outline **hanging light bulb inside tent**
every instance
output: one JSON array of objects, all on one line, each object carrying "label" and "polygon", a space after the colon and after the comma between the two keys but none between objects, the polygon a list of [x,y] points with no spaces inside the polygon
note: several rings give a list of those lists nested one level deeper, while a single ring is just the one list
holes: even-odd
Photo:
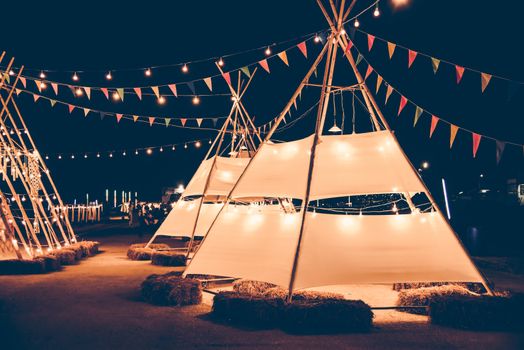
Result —
[{"label": "hanging light bulb inside tent", "polygon": [[194,105],[198,105],[200,102],[200,98],[198,96],[194,96],[192,100],[192,102]]},{"label": "hanging light bulb inside tent", "polygon": [[73,82],[74,81],[78,81],[79,79],[79,78],[76,72],[75,72],[72,77]]},{"label": "hanging light bulb inside tent", "polygon": [[46,77],[45,73],[42,71],[41,71],[39,75],[39,76],[41,79],[45,79]]},{"label": "hanging light bulb inside tent", "polygon": [[183,73],[187,73],[189,69],[188,68],[187,64],[184,64],[181,69]]},{"label": "hanging light bulb inside tent", "polygon": [[224,66],[224,62],[222,58],[220,58],[218,62],[218,64],[220,67]]},{"label": "hanging light bulb inside tent", "polygon": [[360,23],[357,17],[354,22],[354,27],[357,28],[360,26]]},{"label": "hanging light bulb inside tent", "polygon": [[150,77],[152,74],[152,72],[150,68],[147,68],[145,71],[145,75],[148,77]]},{"label": "hanging light bulb inside tent", "polygon": [[337,126],[336,121],[335,119],[334,124],[328,131],[332,133],[341,133],[342,131],[342,129]]},{"label": "hanging light bulb inside tent", "polygon": [[158,104],[163,105],[165,104],[166,100],[164,96],[160,96],[158,99]]},{"label": "hanging light bulb inside tent", "polygon": [[112,75],[111,71],[108,71],[108,72],[105,77],[106,77],[107,80],[112,80]]},{"label": "hanging light bulb inside tent", "polygon": [[271,50],[269,46],[268,46],[265,51],[265,55],[267,56],[271,55]]}]

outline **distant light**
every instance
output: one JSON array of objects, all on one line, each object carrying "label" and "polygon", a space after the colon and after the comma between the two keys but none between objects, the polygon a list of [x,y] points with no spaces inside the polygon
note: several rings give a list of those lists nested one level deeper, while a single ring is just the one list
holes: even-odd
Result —
[{"label": "distant light", "polygon": [[321,40],[319,35],[317,35],[319,34],[315,35],[314,40],[315,43],[319,43]]},{"label": "distant light", "polygon": [[181,69],[183,73],[187,73],[189,70],[187,64],[184,64]]},{"label": "distant light", "polygon": [[152,72],[150,68],[147,68],[145,72],[145,74],[148,78],[149,77],[152,75]]},{"label": "distant light", "polygon": [[422,168],[425,169],[429,168],[429,163],[426,161],[425,160],[422,164]]},{"label": "distant light", "polygon": [[71,159],[75,159],[75,156],[73,155],[71,155]]},{"label": "distant light", "polygon": [[9,72],[10,77],[11,76],[14,76],[15,74],[15,72],[11,69]]},{"label": "distant light", "polygon": [[354,27],[357,28],[360,26],[360,23],[357,17],[354,22]]},{"label": "distant light", "polygon": [[398,8],[403,7],[409,5],[410,1],[411,0],[391,0],[391,2],[395,8]]},{"label": "distant light", "polygon": [[114,101],[118,101],[120,98],[119,93],[118,95],[118,91],[117,93],[116,91],[112,93],[112,97]]},{"label": "distant light", "polygon": [[111,154],[110,152],[109,157],[112,158],[113,156],[112,152]]},{"label": "distant light", "polygon": [[271,50],[269,46],[268,46],[265,51],[265,55],[267,56],[271,55]]},{"label": "distant light", "polygon": [[200,104],[200,98],[198,96],[194,96],[192,100],[192,102],[195,106],[196,105]]},{"label": "distant light", "polygon": [[138,155],[138,150],[136,150],[135,153],[135,155]]},{"label": "distant light", "polygon": [[41,71],[39,75],[39,76],[41,79],[45,79],[46,77],[45,73],[42,71]]},{"label": "distant light", "polygon": [[79,79],[79,78],[76,72],[75,72],[73,76],[72,77],[73,82],[74,81],[78,81]]},{"label": "distant light", "polygon": [[480,178],[483,178],[485,176],[482,174],[480,174]]},{"label": "distant light", "polygon": [[98,152],[96,156],[98,158],[100,158],[100,154]]},{"label": "distant light", "polygon": [[220,58],[218,62],[218,64],[220,67],[224,66],[224,62],[222,58]]},{"label": "distant light", "polygon": [[482,193],[486,193],[490,191],[489,189],[481,189],[480,192]]},{"label": "distant light", "polygon": [[58,159],[62,159],[62,156],[60,155],[59,154]]},{"label": "distant light", "polygon": [[200,140],[199,142],[198,140],[195,144],[196,149],[197,148],[200,148],[201,144]]},{"label": "distant light", "polygon": [[45,159],[48,160],[49,158],[48,154],[47,156],[46,154]]},{"label": "distant light", "polygon": [[398,212],[398,209],[395,203],[392,208],[392,211],[396,213]]},{"label": "distant light", "polygon": [[211,138],[208,142],[210,144],[212,144]]},{"label": "distant light", "polygon": [[112,80],[112,75],[111,71],[107,71],[109,72],[106,74],[106,79],[108,80]]},{"label": "distant light", "polygon": [[45,82],[40,82],[40,87],[41,89],[45,89],[47,86]]},{"label": "distant light", "polygon": [[86,154],[85,153],[84,158],[88,158],[88,155]]},{"label": "distant light", "polygon": [[173,144],[172,149],[174,152],[176,149],[176,148]]},{"label": "distant light", "polygon": [[187,149],[188,148],[187,144],[184,144],[184,148]]},{"label": "distant light", "polygon": [[146,151],[147,154],[150,155],[153,153],[152,149],[150,148],[149,147]]},{"label": "distant light", "polygon": [[163,149],[163,147],[160,147],[159,151],[161,152],[165,151]]},{"label": "distant light", "polygon": [[123,151],[122,154],[124,156],[126,156],[126,151]]},{"label": "distant light", "polygon": [[341,29],[340,33],[343,35],[347,34],[346,33],[345,29]]},{"label": "distant light", "polygon": [[158,103],[161,105],[164,105],[166,101],[165,97],[164,96],[160,96],[158,99]]},{"label": "distant light", "polygon": [[81,96],[83,95],[83,91],[82,89],[78,87],[78,88],[75,89],[75,93],[77,96]]}]

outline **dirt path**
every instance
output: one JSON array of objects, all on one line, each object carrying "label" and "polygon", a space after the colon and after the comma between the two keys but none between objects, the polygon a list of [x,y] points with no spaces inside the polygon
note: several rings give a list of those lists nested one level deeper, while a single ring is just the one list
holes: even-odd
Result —
[{"label": "dirt path", "polygon": [[96,238],[103,242],[103,252],[97,256],[53,274],[29,276],[0,276],[0,349],[176,349],[193,347],[206,348],[226,347],[231,348],[297,348],[412,349],[429,348],[512,349],[522,348],[522,339],[518,334],[504,333],[485,333],[467,332],[429,325],[424,320],[405,322],[397,322],[389,316],[377,316],[376,328],[371,334],[354,334],[330,336],[295,336],[276,330],[256,331],[236,328],[212,322],[206,318],[210,306],[205,305],[177,308],[151,306],[140,301],[138,285],[150,273],[161,273],[173,269],[153,266],[148,262],[129,261],[125,256],[126,247],[138,238],[127,234],[117,235],[102,234]]}]

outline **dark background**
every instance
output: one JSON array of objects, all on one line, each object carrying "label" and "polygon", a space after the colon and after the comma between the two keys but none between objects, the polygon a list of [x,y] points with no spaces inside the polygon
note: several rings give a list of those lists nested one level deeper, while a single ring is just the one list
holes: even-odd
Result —
[{"label": "dark background", "polygon": [[[215,57],[283,41],[322,31],[328,27],[315,1],[267,1],[261,2],[229,1],[167,2],[150,1],[141,3],[110,1],[71,2],[64,4],[11,2],[3,4],[3,25],[1,49],[16,57],[16,63],[31,68],[26,74],[37,75],[40,68],[47,69],[49,79],[71,83],[71,71],[88,71],[80,74],[82,84],[98,86],[107,84],[104,77],[108,69],[122,69],[114,72],[112,84],[129,86],[159,84],[200,78],[218,73],[211,62],[190,65],[191,73],[183,76],[178,67],[153,70],[153,77],[146,80],[142,71],[125,70],[136,68],[187,62],[202,58]],[[32,97],[20,95],[18,101],[30,129],[42,154],[63,154],[64,159],[58,161],[55,156],[47,162],[65,201],[83,198],[88,191],[91,198],[102,198],[104,188],[139,192],[140,198],[158,201],[162,187],[188,181],[203,157],[207,148],[182,147],[160,154],[107,158],[108,151],[126,149],[130,154],[137,148],[213,137],[216,133],[138,124],[124,120],[117,124],[111,116],[102,120],[94,113],[85,118],[80,110],[70,115],[64,106],[50,107],[47,101],[32,102]],[[463,65],[524,82],[523,55],[521,48],[523,3],[512,1],[429,1],[413,0],[407,8],[394,12],[387,1],[380,1],[381,17],[375,20],[370,12],[360,17],[361,29],[410,48]],[[388,60],[386,45],[377,40],[371,53],[367,53],[365,35],[356,33],[356,44],[385,79],[422,107],[460,126],[503,140],[524,143],[523,87],[509,102],[507,96],[508,83],[493,78],[485,93],[481,95],[479,74],[466,71],[462,83],[456,86],[454,67],[442,64],[436,77],[427,58],[419,56],[411,68],[407,70],[407,53],[398,48],[392,61]],[[451,193],[478,188],[480,173],[485,174],[485,186],[504,188],[506,179],[522,175],[523,149],[508,145],[501,163],[496,166],[494,142],[483,138],[476,159],[472,158],[471,135],[459,132],[454,147],[449,151],[449,128],[439,123],[432,139],[428,138],[430,119],[426,113],[412,129],[414,109],[409,105],[400,117],[396,116],[398,96],[393,95],[384,112],[415,167],[425,160],[432,164],[424,176],[437,199],[442,200],[440,178],[445,176]],[[274,118],[287,101],[321,47],[310,41],[308,45],[309,59],[305,60],[296,48],[288,53],[291,67],[287,69],[278,58],[270,60],[271,75],[258,71],[244,102],[259,124]],[[159,107],[150,95],[138,104],[135,96],[127,95],[123,103],[108,102],[95,91],[92,100],[72,98],[70,92],[62,90],[63,99],[84,106],[116,112],[161,116],[226,116],[231,104],[228,97],[202,97],[201,106],[192,106],[189,98],[169,98],[165,106]],[[262,49],[238,58],[226,59],[226,69],[233,69],[263,58]],[[277,138],[292,139],[310,133],[312,124],[304,120],[286,133],[277,134]],[[337,82],[346,85],[354,82],[345,62],[340,59]],[[296,115],[313,105],[318,92],[309,88]],[[100,159],[79,159],[78,155],[105,150]],[[350,95],[344,97],[346,116],[351,114]],[[215,92],[227,92],[224,85],[215,79]],[[376,100],[383,106],[385,90],[383,86]],[[197,82],[197,90],[207,94],[206,86]],[[362,0],[357,7],[362,8],[373,1]],[[373,91],[376,77],[372,76],[368,81]],[[333,119],[331,111],[326,123],[329,127]],[[66,159],[72,153],[78,156],[75,160]],[[180,93],[191,94],[187,89]]]}]

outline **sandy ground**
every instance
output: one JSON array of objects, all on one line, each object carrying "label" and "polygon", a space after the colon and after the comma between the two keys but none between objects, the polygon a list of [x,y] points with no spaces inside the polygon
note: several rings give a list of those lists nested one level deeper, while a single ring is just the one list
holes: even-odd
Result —
[{"label": "sandy ground", "polygon": [[[467,332],[428,324],[426,317],[408,315],[392,311],[376,311],[375,329],[369,334],[324,335],[320,336],[300,336],[287,334],[279,330],[257,330],[243,329],[213,322],[206,315],[210,310],[208,294],[203,305],[179,308],[154,306],[141,302],[139,292],[139,284],[150,273],[163,273],[174,269],[154,266],[147,262],[129,261],[125,255],[127,246],[138,241],[138,237],[116,226],[108,229],[101,228],[91,238],[99,240],[103,243],[103,253],[54,274],[27,276],[0,276],[0,349],[160,349],[201,348],[297,348],[394,349],[448,348],[473,349],[524,349],[524,340],[521,335],[513,333]],[[355,297],[367,293],[368,302],[375,304],[393,300],[395,295],[388,286],[377,286],[370,294],[368,286],[354,286],[350,289],[339,287],[341,291]],[[486,272],[500,287],[524,291],[524,276]]]}]

